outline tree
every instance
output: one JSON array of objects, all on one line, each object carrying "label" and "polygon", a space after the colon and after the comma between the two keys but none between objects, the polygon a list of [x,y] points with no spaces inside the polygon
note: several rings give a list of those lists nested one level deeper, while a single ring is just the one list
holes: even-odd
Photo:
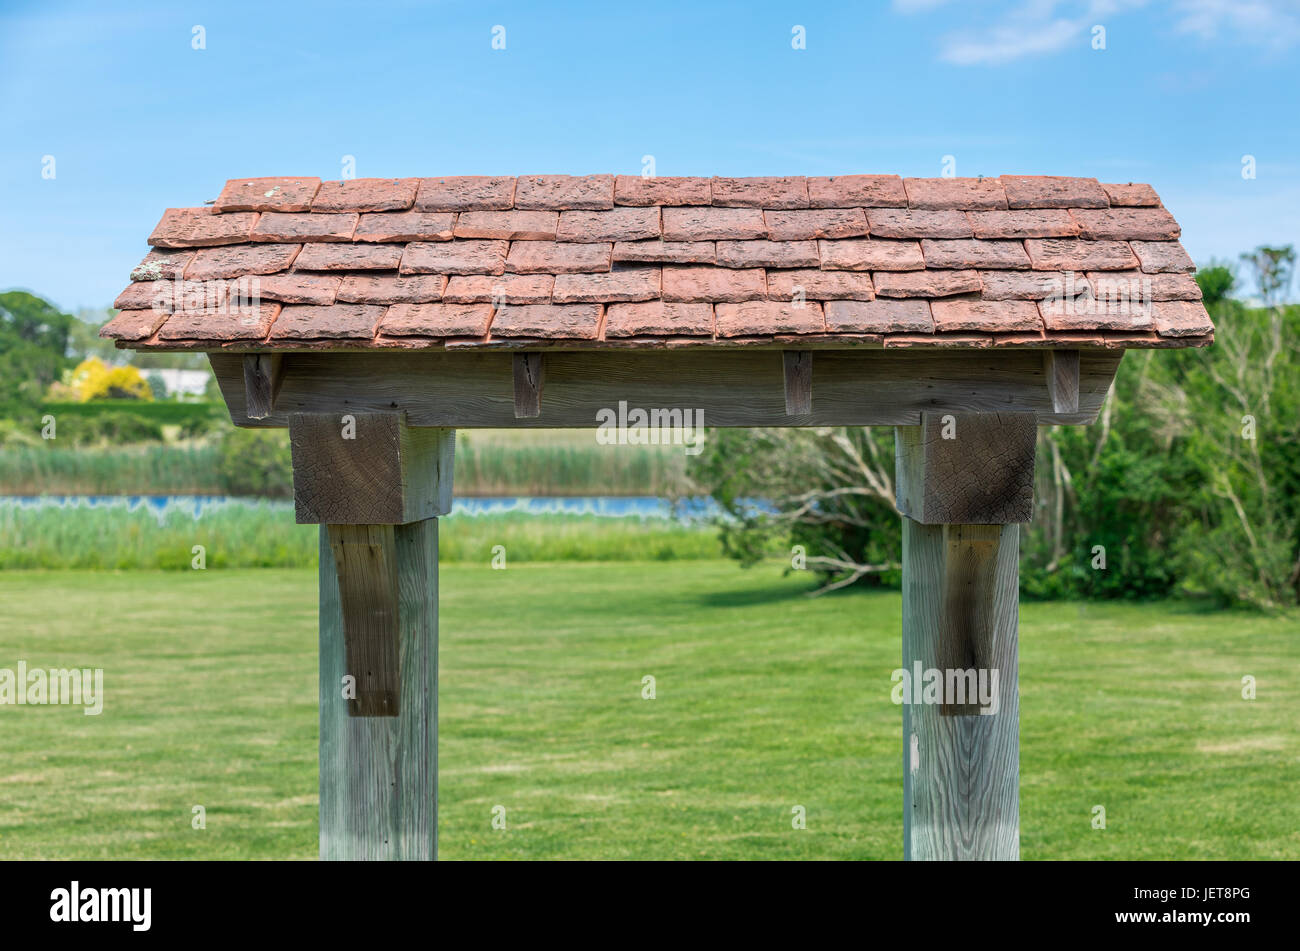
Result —
[{"label": "tree", "polygon": [[0,294],[0,404],[35,406],[42,400],[48,387],[59,379],[69,363],[66,354],[73,317],[60,311],[47,301],[24,291],[13,291]]}]

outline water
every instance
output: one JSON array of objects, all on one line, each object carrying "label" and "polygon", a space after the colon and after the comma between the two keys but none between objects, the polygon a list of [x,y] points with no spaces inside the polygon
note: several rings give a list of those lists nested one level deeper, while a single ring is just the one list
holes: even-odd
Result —
[{"label": "water", "polygon": [[[684,499],[674,502],[658,497],[530,497],[454,498],[452,516],[510,512],[524,512],[530,514],[588,514],[606,517],[677,518],[686,521],[699,521],[714,517],[719,511],[717,504],[708,497]],[[126,505],[130,510],[145,508],[159,516],[174,510],[188,511],[195,519],[214,507],[260,505],[275,509],[293,510],[290,500],[268,500],[223,496],[176,496],[154,495],[112,496],[52,496],[0,496],[0,505],[14,505],[22,507],[69,506],[93,507]]]}]

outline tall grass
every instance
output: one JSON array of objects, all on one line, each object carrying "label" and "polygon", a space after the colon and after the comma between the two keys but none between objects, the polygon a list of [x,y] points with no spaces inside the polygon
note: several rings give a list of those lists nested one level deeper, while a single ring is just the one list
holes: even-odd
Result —
[{"label": "tall grass", "polygon": [[217,450],[215,446],[188,446],[155,444],[112,448],[80,448],[33,446],[13,446],[0,450],[0,495],[86,495],[187,494],[214,495],[224,492],[217,475]]},{"label": "tall grass", "polygon": [[[457,440],[454,490],[461,496],[627,495],[673,495],[684,487],[685,457],[679,447],[639,446],[598,446],[594,441],[578,443],[571,439],[558,439],[552,444],[541,438],[529,443],[499,443],[473,433]],[[0,495],[219,495],[228,492],[218,475],[217,446],[153,445],[108,448],[74,448],[45,446],[14,446],[0,449]]]},{"label": "tall grass", "polygon": [[[173,503],[160,510],[123,502],[104,505],[24,505],[0,502],[0,569],[191,569],[200,545],[206,569],[258,567],[310,567],[317,563],[318,527],[295,524],[291,504],[256,501],[233,501],[205,507],[197,518],[191,507]],[[507,563],[537,561],[613,561],[717,558],[722,552],[713,530],[664,518],[619,518],[591,515],[507,513],[457,514],[440,520],[440,559],[447,562],[491,563],[495,546],[503,546]]]}]

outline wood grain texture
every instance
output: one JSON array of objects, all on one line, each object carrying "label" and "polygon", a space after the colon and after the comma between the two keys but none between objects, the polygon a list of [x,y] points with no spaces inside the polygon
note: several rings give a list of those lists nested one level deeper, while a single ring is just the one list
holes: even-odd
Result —
[{"label": "wood grain texture", "polygon": [[1054,412],[1064,414],[1078,413],[1079,407],[1080,367],[1080,350],[1046,350],[1044,355],[1045,363],[1045,374]]},{"label": "wood grain texture", "polygon": [[904,858],[911,860],[1018,860],[1019,854],[1018,769],[1018,525],[924,525],[904,517],[903,669],[913,671],[918,660],[923,668],[998,670],[998,710],[993,715],[980,715],[972,709],[936,704],[908,704],[903,707],[904,789]]},{"label": "wood grain texture", "polygon": [[451,507],[454,452],[454,431],[446,429],[415,429],[407,426],[401,413],[355,413],[337,414],[294,414],[289,422],[294,478],[295,513],[298,523],[345,524],[401,524],[448,513]]},{"label": "wood grain texture", "polygon": [[896,429],[896,470],[895,487],[899,512],[923,524],[1000,524],[1031,521],[1033,504],[1033,480],[1038,419],[1031,413],[1002,413],[980,414],[923,414],[921,425]]},{"label": "wood grain texture", "polygon": [[812,377],[813,355],[812,351],[783,351],[785,410],[787,415],[795,416],[812,414]]},{"label": "wood grain texture", "polygon": [[327,527],[320,529],[320,858],[330,860],[430,860],[436,858],[437,812],[437,666],[438,662],[437,519],[429,519],[393,528],[400,624],[401,709],[396,717],[350,717],[342,692],[342,679],[346,671],[344,624],[336,565]]},{"label": "wood grain texture", "polygon": [[273,413],[276,399],[283,381],[284,355],[276,353],[243,354],[243,365],[247,412],[251,419],[264,419]]},{"label": "wood grain texture", "polygon": [[817,399],[808,416],[786,415],[783,366],[770,351],[547,352],[546,357],[546,411],[539,417],[516,419],[512,388],[513,354],[509,352],[294,353],[272,415],[258,421],[247,416],[240,354],[210,353],[209,357],[236,426],[285,426],[293,413],[405,412],[412,427],[493,428],[597,427],[597,412],[626,400],[633,407],[702,409],[707,426],[919,425],[922,413],[1029,411],[1040,424],[1091,423],[1098,415],[1123,351],[1082,351],[1079,413],[1057,414],[1051,404],[1040,350],[874,350],[817,352]]},{"label": "wood grain texture", "polygon": [[545,372],[545,361],[542,353],[515,353],[513,357],[513,376],[514,414],[516,418],[537,418],[541,412],[541,398]]},{"label": "wood grain texture", "polygon": [[337,575],[345,644],[346,673],[355,679],[355,698],[347,700],[350,716],[397,716],[400,708],[400,631],[402,624],[398,594],[397,557],[393,525],[329,525],[327,529]]}]

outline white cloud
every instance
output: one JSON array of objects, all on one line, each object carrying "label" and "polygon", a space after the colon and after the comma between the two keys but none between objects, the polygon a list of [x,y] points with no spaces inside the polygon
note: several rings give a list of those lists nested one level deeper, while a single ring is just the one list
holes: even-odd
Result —
[{"label": "white cloud", "polygon": [[[1147,5],[1147,0],[1027,0],[1007,10],[989,26],[946,35],[941,42],[940,59],[958,65],[996,65],[1055,52],[1086,41],[1092,27]],[[1300,42],[1300,11],[1293,0],[1165,0],[1159,13],[1178,33],[1195,35],[1207,41],[1233,41],[1281,50]],[[944,4],[947,0],[893,0],[894,9],[901,13],[919,13]]]},{"label": "white cloud", "polygon": [[1276,0],[1175,0],[1171,8],[1177,17],[1176,28],[1179,32],[1194,34],[1206,40],[1222,39],[1224,33],[1231,33],[1244,42],[1275,48],[1286,48],[1300,41],[1300,15],[1295,4]]}]

